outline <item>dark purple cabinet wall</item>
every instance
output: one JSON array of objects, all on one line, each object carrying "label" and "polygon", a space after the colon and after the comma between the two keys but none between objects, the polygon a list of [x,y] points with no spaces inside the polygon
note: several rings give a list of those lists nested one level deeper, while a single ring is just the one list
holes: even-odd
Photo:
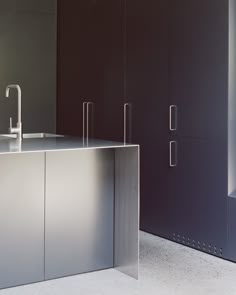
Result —
[{"label": "dark purple cabinet wall", "polygon": [[167,230],[167,226],[169,219],[166,209],[168,208],[169,198],[167,191],[168,159],[168,61],[168,1],[164,0],[155,1],[155,0],[142,1],[128,0],[126,3],[126,34],[127,46],[126,50],[127,54],[126,63],[126,95],[127,99],[132,105],[132,132],[131,137],[132,141],[140,144],[141,150],[141,229],[164,236]]},{"label": "dark purple cabinet wall", "polygon": [[215,255],[222,256],[227,256],[227,213],[228,177],[227,173],[228,93],[228,1],[216,0],[204,0],[194,1],[181,0],[177,1],[170,1],[169,11],[170,15],[169,36],[169,105],[177,105],[178,111],[177,119],[178,123],[176,131],[169,131],[170,141],[176,141],[177,147],[177,167],[169,168],[168,177],[168,193],[170,197],[169,210],[169,216],[171,220],[171,230],[169,238]]},{"label": "dark purple cabinet wall", "polygon": [[[227,22],[228,16],[227,12],[228,4],[224,1],[188,1],[184,0],[176,1],[144,1],[126,0],[126,11],[127,23],[126,28],[127,36],[126,97],[132,104],[132,141],[141,144],[141,229],[219,256],[225,255],[227,242],[227,139],[227,95],[228,48],[227,44],[228,32]],[[169,108],[172,104],[177,106],[177,131],[169,131]],[[177,167],[170,167],[170,151],[172,155],[173,164],[177,163]],[[173,151],[169,149],[171,141]],[[218,30],[216,35],[213,30]]]},{"label": "dark purple cabinet wall", "polygon": [[90,110],[90,124],[93,124],[93,129],[90,135],[97,138],[110,139],[120,141],[123,139],[123,110],[124,88],[124,3],[120,0],[88,0],[72,1],[58,0],[58,94],[57,117],[57,131],[62,134],[77,135],[82,136],[83,110],[82,105],[84,101],[93,102],[92,112]]},{"label": "dark purple cabinet wall", "polygon": [[[227,209],[235,200],[228,200],[228,122],[229,20],[229,1],[219,0],[85,0],[70,1],[58,0],[58,85],[57,130],[61,134],[82,135],[82,102],[87,101],[93,102],[91,117],[92,128],[90,135],[97,138],[122,141],[124,136],[123,115],[123,106],[127,101],[132,105],[128,113],[127,128],[127,140],[141,145],[141,229],[220,257],[235,260],[235,253],[231,244],[235,221],[232,210]],[[177,118],[177,130],[170,131],[170,105],[177,106],[177,113],[172,110],[173,126]]]}]

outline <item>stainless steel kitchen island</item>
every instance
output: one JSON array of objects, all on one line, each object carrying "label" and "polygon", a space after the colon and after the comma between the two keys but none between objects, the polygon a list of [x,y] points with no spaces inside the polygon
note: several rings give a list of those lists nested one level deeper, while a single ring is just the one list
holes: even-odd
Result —
[{"label": "stainless steel kitchen island", "polygon": [[85,141],[79,138],[67,137],[56,137],[44,136],[37,138],[30,136],[21,141],[7,136],[0,136],[0,232],[1,236],[0,251],[0,288],[4,288],[93,271],[113,267],[124,273],[138,279],[139,241],[139,146],[99,140],[93,140]]}]

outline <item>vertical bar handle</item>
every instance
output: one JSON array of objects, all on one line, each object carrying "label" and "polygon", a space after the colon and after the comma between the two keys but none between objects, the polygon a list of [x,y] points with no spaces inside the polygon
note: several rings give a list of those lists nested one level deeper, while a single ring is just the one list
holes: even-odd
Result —
[{"label": "vertical bar handle", "polygon": [[86,124],[86,109],[88,102],[83,102],[83,142],[84,144],[85,136],[85,130],[86,126],[85,128]]},{"label": "vertical bar handle", "polygon": [[128,143],[127,142],[127,111],[130,105],[129,103],[125,103],[124,106],[124,144]]},{"label": "vertical bar handle", "polygon": [[[177,167],[177,141],[170,141],[169,152],[169,164],[171,168]],[[174,145],[175,149],[175,158],[173,162],[173,158],[172,156],[173,152],[172,150]]]},{"label": "vertical bar handle", "polygon": [[[169,110],[169,130],[171,131],[175,131],[177,130],[177,126],[178,118],[177,120],[178,110],[177,105],[170,105]],[[173,125],[173,119],[172,121],[173,109],[175,112],[175,119],[174,128]]]},{"label": "vertical bar handle", "polygon": [[86,130],[87,143],[88,145],[89,137],[89,129],[90,125],[89,124],[89,106],[92,106],[93,104],[93,102],[87,102],[87,132]]}]

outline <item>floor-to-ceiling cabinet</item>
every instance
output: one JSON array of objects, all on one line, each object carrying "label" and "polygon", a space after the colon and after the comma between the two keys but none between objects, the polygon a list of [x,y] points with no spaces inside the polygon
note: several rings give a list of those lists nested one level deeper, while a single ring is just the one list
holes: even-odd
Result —
[{"label": "floor-to-ceiling cabinet", "polygon": [[126,0],[127,37],[127,96],[132,106],[132,140],[139,143],[141,147],[141,229],[219,256],[223,256],[227,245],[227,120],[228,102],[227,96],[228,78],[228,4],[224,1],[154,1],[150,0],[146,2]]},{"label": "floor-to-ceiling cabinet", "polygon": [[161,208],[168,208],[169,197],[167,193],[168,159],[168,21],[168,1],[164,0],[157,1],[153,0],[144,1],[126,0],[125,12],[126,22],[126,61],[125,74],[126,78],[125,93],[126,100],[131,104],[131,112],[128,112],[132,118],[128,122],[131,126],[128,131],[127,139],[140,144],[141,148],[141,220],[141,226],[143,230],[148,230],[152,232],[157,232],[164,235],[166,231],[169,217]]},{"label": "floor-to-ceiling cabinet", "polygon": [[235,0],[144,0],[111,0],[81,0],[73,3],[74,7],[69,7],[65,1],[59,0],[59,35],[58,116],[58,131],[67,134],[81,135],[83,123],[82,108],[82,101],[91,101],[88,121],[90,125],[89,135],[99,138],[131,142],[141,144],[141,229],[221,257],[234,260],[236,241],[233,237],[236,221],[234,217],[236,178],[233,166],[235,156],[233,152],[236,141],[233,136],[234,125],[229,131],[229,122],[236,122],[236,114],[229,106],[235,106],[236,90],[233,83],[236,71],[234,54],[236,41],[234,26],[236,6]]},{"label": "floor-to-ceiling cabinet", "polygon": [[169,1],[169,89],[170,121],[173,122],[169,129],[170,143],[170,154],[173,153],[176,158],[170,166],[168,176],[168,193],[171,199],[169,216],[172,221],[171,225],[171,236],[165,235],[170,238],[198,249],[221,256],[226,251],[227,235],[227,153],[228,69],[228,2],[219,0],[195,1],[180,0],[180,1]]}]

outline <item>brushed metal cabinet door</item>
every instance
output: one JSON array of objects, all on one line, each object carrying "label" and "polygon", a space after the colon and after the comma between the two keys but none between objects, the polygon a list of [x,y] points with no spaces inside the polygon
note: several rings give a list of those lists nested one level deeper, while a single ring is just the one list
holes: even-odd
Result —
[{"label": "brushed metal cabinet door", "polygon": [[44,153],[27,153],[21,154],[0,155],[0,288],[10,287],[44,280]]},{"label": "brushed metal cabinet door", "polygon": [[46,153],[46,186],[45,247],[45,275],[46,279],[50,279],[60,277],[91,271],[113,267],[113,233],[114,199],[114,151],[105,149],[103,150],[70,151],[50,152]]}]

